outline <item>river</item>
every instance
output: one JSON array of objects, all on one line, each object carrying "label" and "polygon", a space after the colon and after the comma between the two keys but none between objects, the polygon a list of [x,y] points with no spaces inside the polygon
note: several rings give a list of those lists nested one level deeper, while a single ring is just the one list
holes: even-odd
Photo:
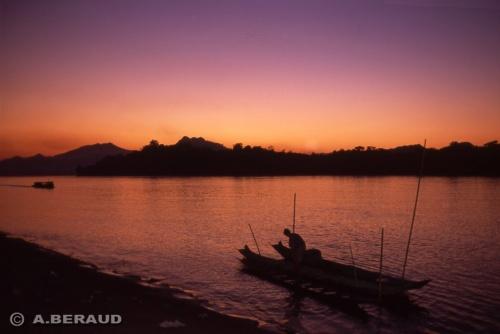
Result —
[{"label": "river", "polygon": [[400,276],[415,197],[416,177],[207,177],[161,178],[124,177],[104,178],[78,177],[51,177],[57,187],[53,190],[19,187],[44,177],[0,177],[0,229],[55,250],[95,264],[103,270],[152,278],[186,290],[219,311],[259,319],[265,327],[280,331],[289,326],[305,333],[411,333],[434,332],[482,333],[500,331],[500,215],[500,179],[427,177],[423,179],[406,276],[412,279],[432,279],[431,284],[410,294],[412,302],[422,308],[420,312],[405,314],[362,304],[371,317],[366,323],[340,311],[306,298],[298,298],[286,290],[242,273],[238,250],[245,244],[255,248],[248,224],[252,225],[261,250],[265,255],[279,257],[269,245],[285,238],[281,231],[292,223],[293,194],[297,192],[296,229],[304,238],[308,246],[321,249],[324,257],[350,263],[350,245],[357,264],[370,268],[378,268],[381,227],[385,230],[383,272]]}]

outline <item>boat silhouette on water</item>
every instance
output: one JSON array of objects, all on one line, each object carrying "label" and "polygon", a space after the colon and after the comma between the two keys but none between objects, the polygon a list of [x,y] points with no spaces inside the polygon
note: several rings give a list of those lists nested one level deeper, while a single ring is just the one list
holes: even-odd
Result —
[{"label": "boat silhouette on water", "polygon": [[40,181],[38,182],[34,182],[32,186],[34,188],[50,189],[54,189],[55,185],[54,186],[54,182],[50,181],[40,182]]},{"label": "boat silhouette on water", "polygon": [[295,282],[295,286],[305,287],[316,293],[325,294],[336,293],[344,296],[348,296],[355,300],[366,302],[372,301],[404,299],[407,291],[421,288],[428,284],[431,280],[414,281],[385,275],[354,266],[323,259],[319,250],[311,249],[306,251],[301,265],[298,271],[291,259],[290,249],[280,242],[272,246],[282,257],[282,259],[276,259],[264,256],[254,252],[246,245],[240,252],[244,257],[241,261],[244,265],[244,270],[257,276],[276,282]]},{"label": "boat silhouette on water", "polygon": [[[239,252],[245,257],[241,260],[244,265],[244,271],[277,284],[288,287],[306,287],[307,291],[311,291],[315,294],[327,294],[332,293],[342,296],[348,296],[353,300],[361,302],[393,303],[408,300],[407,291],[419,289],[427,285],[431,280],[423,280],[417,281],[405,279],[405,272],[416,213],[420,187],[423,171],[424,156],[426,144],[425,139],[423,148],[414,207],[406,251],[402,274],[400,278],[382,274],[383,262],[383,251],[384,231],[382,227],[381,234],[380,267],[379,273],[355,266],[351,249],[351,254],[353,265],[348,265],[324,259],[319,250],[315,249],[306,250],[304,241],[299,235],[295,234],[295,222],[296,194],[294,194],[293,211],[293,233],[286,228],[284,232],[290,239],[290,243],[295,242],[297,251],[304,252],[299,266],[293,259],[291,249],[285,246],[281,242],[271,246],[281,255],[282,259],[278,259],[262,256],[250,223],[249,225],[258,253],[253,252],[246,244]],[[295,282],[291,286],[288,282]]]}]

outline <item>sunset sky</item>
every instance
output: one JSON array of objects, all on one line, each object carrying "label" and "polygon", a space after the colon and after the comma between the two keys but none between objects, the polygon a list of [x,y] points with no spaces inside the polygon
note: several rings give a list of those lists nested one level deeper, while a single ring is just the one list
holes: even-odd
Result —
[{"label": "sunset sky", "polygon": [[422,142],[425,137],[431,146],[441,147],[453,140],[468,141],[478,144],[500,138],[500,2],[492,0],[290,1],[264,0],[240,1],[132,1],[122,0],[46,1],[0,0],[0,158],[39,153],[49,155],[96,142],[112,142],[122,147],[136,150],[152,139],[169,144],[184,136],[201,136],[230,146],[237,142],[307,152],[319,152],[364,145],[387,147]]}]

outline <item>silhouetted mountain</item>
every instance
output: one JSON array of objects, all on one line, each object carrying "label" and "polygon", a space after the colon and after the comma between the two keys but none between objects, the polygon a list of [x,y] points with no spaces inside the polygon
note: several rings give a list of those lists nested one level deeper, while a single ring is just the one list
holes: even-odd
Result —
[{"label": "silhouetted mountain", "polygon": [[82,167],[94,164],[105,157],[110,156],[128,154],[129,150],[123,149],[111,143],[97,144],[84,146],[64,153],[53,156],[44,156],[40,154],[30,157],[15,157],[0,161],[0,175],[66,175],[75,174],[77,166],[82,166]]},{"label": "silhouetted mountain", "polygon": [[[175,145],[163,145],[154,140],[140,151],[133,152],[125,156],[106,157],[94,165],[77,169],[78,175],[284,175],[417,175],[423,149],[419,144],[386,149],[358,146],[351,150],[341,150],[330,153],[314,154],[306,154],[287,152],[277,152],[272,149],[265,149],[258,146],[254,147],[235,144],[233,149],[220,149],[221,145],[200,139],[184,137]],[[439,149],[426,149],[424,174],[429,175],[473,175],[500,176],[500,144],[495,141],[481,146],[475,146],[469,143],[452,142],[449,146]]]},{"label": "silhouetted mountain", "polygon": [[223,150],[229,150],[224,145],[210,141],[208,141],[201,137],[195,138],[197,137],[188,138],[190,137],[184,136],[174,145],[176,146],[180,146],[188,148],[201,149],[208,149],[216,151]]}]

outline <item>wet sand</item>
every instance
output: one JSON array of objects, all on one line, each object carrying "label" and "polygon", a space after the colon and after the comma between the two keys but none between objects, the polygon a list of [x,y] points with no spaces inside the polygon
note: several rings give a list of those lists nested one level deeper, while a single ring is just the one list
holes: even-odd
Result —
[{"label": "wet sand", "polygon": [[[175,295],[175,290],[168,287],[154,287],[140,284],[137,279],[110,275],[97,271],[94,266],[16,238],[11,238],[0,232],[1,298],[1,312],[0,333],[29,333],[141,333],[266,333],[258,327],[256,321],[227,316],[205,308],[199,301],[180,298]],[[121,324],[94,325],[68,324],[64,325],[32,324],[35,314],[41,314],[45,320],[52,314],[119,314],[122,319]],[[10,324],[9,317],[14,312],[22,312],[25,317],[24,325],[15,328]]]}]

